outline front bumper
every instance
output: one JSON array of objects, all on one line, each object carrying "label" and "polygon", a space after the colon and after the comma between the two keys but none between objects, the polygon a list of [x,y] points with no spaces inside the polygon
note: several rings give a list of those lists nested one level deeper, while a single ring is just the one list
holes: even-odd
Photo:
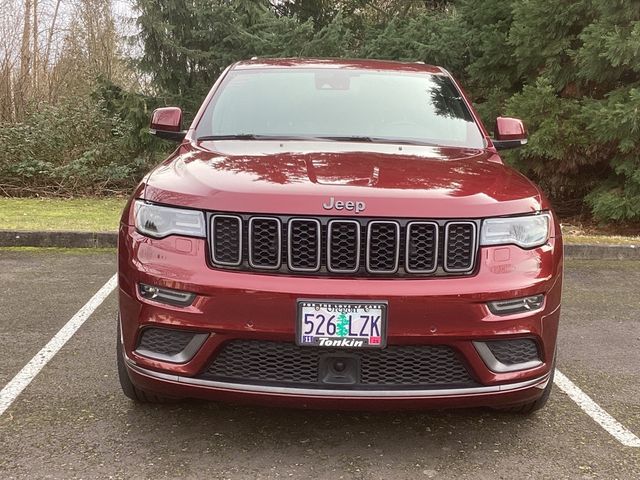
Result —
[{"label": "front bumper", "polygon": [[[546,385],[553,362],[560,309],[562,278],[562,240],[552,238],[547,245],[527,251],[511,246],[481,248],[477,273],[472,276],[402,280],[394,279],[354,279],[318,278],[221,271],[207,267],[205,240],[176,237],[154,240],[141,236],[132,227],[123,225],[119,232],[119,289],[122,338],[128,371],[133,382],[141,388],[170,396],[183,396],[240,402],[244,401],[295,406],[329,408],[378,408],[484,406],[507,406],[536,400]],[[290,342],[294,340],[296,302],[298,298],[384,300],[388,302],[388,345],[445,345],[455,349],[478,386],[464,388],[400,389],[307,388],[220,382],[197,378],[209,365],[226,342],[237,339],[251,339]],[[210,334],[199,349],[187,362],[176,363],[149,358],[136,352],[140,331],[147,326],[161,326]],[[531,337],[538,345],[541,363],[532,368],[510,372],[492,371],[482,359],[473,341]],[[506,316],[494,316],[486,307],[486,301],[540,294],[545,293],[544,307],[536,312]],[[139,297],[137,283],[142,283],[192,292],[197,295],[192,305],[184,308],[162,304]]]},{"label": "front bumper", "polygon": [[325,408],[345,410],[407,409],[428,408],[448,408],[478,406],[488,406],[495,407],[516,405],[529,402],[539,398],[549,381],[549,374],[531,380],[501,385],[485,386],[472,388],[409,390],[355,390],[313,389],[267,386],[210,381],[158,372],[142,368],[129,359],[125,358],[130,377],[137,386],[146,390],[187,398],[211,399],[238,403],[259,404],[297,408]]}]

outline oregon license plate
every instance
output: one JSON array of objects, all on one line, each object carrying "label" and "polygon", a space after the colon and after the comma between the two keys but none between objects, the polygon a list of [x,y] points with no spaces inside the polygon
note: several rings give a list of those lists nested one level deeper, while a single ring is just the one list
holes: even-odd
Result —
[{"label": "oregon license plate", "polygon": [[383,348],[386,343],[386,314],[387,306],[386,302],[330,301],[299,300],[298,305],[296,341],[298,345],[305,346],[335,347],[346,348]]}]

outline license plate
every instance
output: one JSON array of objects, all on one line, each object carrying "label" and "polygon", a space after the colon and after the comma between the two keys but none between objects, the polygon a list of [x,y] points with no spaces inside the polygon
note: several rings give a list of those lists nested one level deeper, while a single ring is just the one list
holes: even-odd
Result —
[{"label": "license plate", "polygon": [[330,301],[298,300],[298,311],[296,339],[298,345],[303,346],[337,347],[344,348],[383,348],[386,344],[386,302]]}]

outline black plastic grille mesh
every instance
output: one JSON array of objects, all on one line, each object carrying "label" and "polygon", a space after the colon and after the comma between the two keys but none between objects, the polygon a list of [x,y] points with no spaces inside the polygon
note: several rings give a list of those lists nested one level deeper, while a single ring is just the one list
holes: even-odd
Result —
[{"label": "black plastic grille mesh", "polygon": [[213,227],[212,242],[213,240],[213,253],[214,261],[219,263],[236,264],[240,262],[241,256],[240,246],[241,232],[241,228],[240,219],[236,217],[224,216],[215,216],[212,221]]},{"label": "black plastic grille mesh", "polygon": [[[346,352],[339,349],[325,349],[313,347],[300,347],[292,343],[255,340],[235,340],[226,344],[201,378],[240,383],[245,382],[275,384],[305,384],[309,386],[327,386],[319,381],[319,361],[322,356]],[[421,387],[454,386],[476,385],[465,367],[452,349],[446,346],[389,346],[383,349],[348,350],[348,354],[358,356],[360,364],[360,386]]]},{"label": "black plastic grille mesh", "polygon": [[314,349],[306,352],[290,343],[251,340],[234,340],[225,345],[207,371],[207,375],[238,381],[246,380],[272,382],[303,383],[313,383],[318,381],[318,350]]},{"label": "black plastic grille mesh", "polygon": [[375,272],[394,272],[397,268],[399,253],[399,225],[394,222],[377,222],[370,225],[368,244],[368,270]]},{"label": "black plastic grille mesh", "polygon": [[447,225],[446,266],[450,270],[467,270],[473,267],[473,258],[475,246],[475,225],[467,223],[452,223]]},{"label": "black plastic grille mesh", "polygon": [[293,269],[308,270],[317,270],[320,266],[320,258],[321,246],[318,240],[320,237],[320,223],[313,220],[292,220],[289,225],[290,231],[290,257],[289,259],[290,265]]},{"label": "black plastic grille mesh", "polygon": [[465,367],[458,359],[454,351],[446,346],[405,346],[401,347],[392,347],[382,350],[371,351],[374,354],[364,355],[361,360],[362,368],[362,382],[366,384],[389,385],[409,384],[414,385],[434,385],[467,384],[472,381]]},{"label": "black plastic grille mesh", "polygon": [[257,267],[278,268],[280,263],[280,236],[279,221],[275,219],[254,218],[250,225],[250,260],[251,264]]},{"label": "black plastic grille mesh", "polygon": [[531,339],[515,339],[511,340],[488,341],[486,343],[489,348],[498,361],[506,365],[511,365],[539,360],[538,349],[535,341]]},{"label": "black plastic grille mesh", "polygon": [[414,223],[408,226],[407,233],[408,238],[406,263],[409,270],[417,272],[430,272],[435,270],[437,266],[437,240],[438,230],[436,225],[432,223]]},{"label": "black plastic grille mesh", "polygon": [[360,227],[358,223],[349,221],[334,221],[329,225],[330,235],[329,245],[330,253],[328,256],[328,263],[330,270],[354,271],[358,268],[359,262],[358,254],[360,246],[358,241]]},{"label": "black plastic grille mesh", "polygon": [[141,334],[137,350],[146,350],[165,355],[174,355],[182,352],[193,337],[194,333],[170,329],[162,328],[145,328]]}]

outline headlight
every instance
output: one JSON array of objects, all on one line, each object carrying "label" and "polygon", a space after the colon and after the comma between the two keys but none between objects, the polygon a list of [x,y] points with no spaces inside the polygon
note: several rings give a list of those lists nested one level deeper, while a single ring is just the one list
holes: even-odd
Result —
[{"label": "headlight", "polygon": [[135,204],[134,210],[135,225],[138,231],[145,235],[156,238],[162,238],[173,234],[197,237],[206,237],[205,221],[203,213],[198,211],[168,207],[150,204],[137,200]]},{"label": "headlight", "polygon": [[483,221],[480,240],[481,245],[485,246],[507,244],[514,244],[524,248],[533,248],[544,244],[548,240],[549,234],[550,215],[547,212],[542,214],[522,216],[521,217],[491,218]]}]

